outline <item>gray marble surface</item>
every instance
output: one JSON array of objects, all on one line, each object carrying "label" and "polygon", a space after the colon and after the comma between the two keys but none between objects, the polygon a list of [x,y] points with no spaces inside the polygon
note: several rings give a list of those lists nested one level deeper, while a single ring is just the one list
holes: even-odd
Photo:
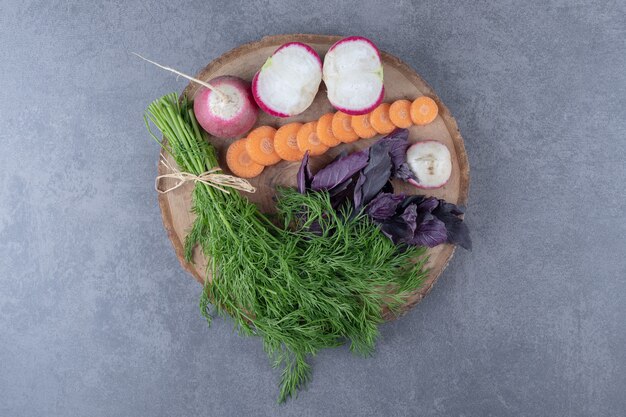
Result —
[{"label": "gray marble surface", "polygon": [[[625,1],[457,2],[445,1],[387,2],[265,1],[232,2],[2,0],[0,4],[0,412],[0,416],[440,416],[624,416],[626,412],[626,7]],[[228,321],[217,320],[209,330],[196,308],[201,287],[180,268],[163,228],[153,186],[158,150],[146,133],[141,115],[149,101],[167,92],[182,90],[185,83],[128,55],[134,50],[191,73],[229,49],[269,34],[296,32],[368,36],[385,50],[403,58],[431,84],[458,120],[471,161],[472,181],[467,221],[473,232],[474,252],[459,251],[431,294],[406,317],[384,326],[374,358],[353,357],[346,348],[325,351],[315,358],[313,380],[295,401],[276,406],[278,373],[270,368],[259,340],[237,336]]]}]

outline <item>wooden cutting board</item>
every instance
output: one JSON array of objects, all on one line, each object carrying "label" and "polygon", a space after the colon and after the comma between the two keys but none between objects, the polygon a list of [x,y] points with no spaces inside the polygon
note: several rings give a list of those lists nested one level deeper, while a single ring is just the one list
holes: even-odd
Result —
[{"label": "wooden cutting board", "polygon": [[[384,70],[385,102],[391,102],[400,98],[412,100],[419,96],[426,95],[434,99],[439,107],[439,115],[435,121],[426,126],[414,126],[410,128],[409,140],[413,142],[426,139],[433,139],[443,143],[448,147],[452,156],[452,177],[444,187],[434,190],[419,190],[400,181],[394,183],[396,192],[431,195],[461,205],[467,204],[469,183],[469,164],[463,141],[455,120],[446,107],[422,78],[398,58],[381,51]],[[284,43],[294,41],[306,43],[315,49],[322,58],[330,46],[342,37],[337,36],[292,34],[265,37],[259,41],[242,45],[214,60],[197,74],[196,78],[207,81],[219,75],[235,75],[249,81],[275,49]],[[185,262],[183,254],[183,244],[185,237],[193,222],[194,216],[190,211],[193,185],[188,184],[171,192],[159,196],[159,203],[162,213],[163,222],[181,265],[202,284],[206,278],[206,261],[199,250],[195,250],[193,263]],[[272,199],[276,185],[295,187],[299,162],[283,162],[274,166],[266,168],[260,176],[249,181],[258,189],[254,194],[245,194],[248,199],[258,205],[262,211],[271,212],[275,208]],[[430,290],[454,254],[455,246],[446,244],[428,250],[429,260],[429,276],[425,283],[406,303],[407,309],[419,302]],[[313,104],[303,114],[283,119],[270,116],[261,111],[257,125],[271,125],[277,128],[293,121],[303,122],[315,120],[323,114],[334,110],[327,99],[325,86],[322,84]],[[311,160],[313,171],[329,162],[343,150],[352,151],[369,146],[381,136],[357,142],[350,144],[344,144],[332,149],[324,155]],[[220,166],[226,168],[224,157],[228,145],[234,141],[209,137],[219,152]],[[191,82],[183,92],[192,100],[199,87]],[[168,173],[168,169],[159,163],[158,175]],[[172,157],[162,151],[161,155],[174,165]],[[161,186],[166,187],[171,185],[166,182]]]}]

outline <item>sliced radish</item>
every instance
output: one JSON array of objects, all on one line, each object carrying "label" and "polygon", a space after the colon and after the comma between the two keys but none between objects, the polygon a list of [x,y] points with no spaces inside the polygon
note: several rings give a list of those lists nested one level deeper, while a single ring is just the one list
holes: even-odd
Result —
[{"label": "sliced radish", "polygon": [[439,142],[430,140],[416,143],[409,148],[406,155],[409,166],[412,171],[416,176],[417,180],[409,180],[412,184],[419,188],[426,189],[432,189],[441,187],[447,183],[451,175],[452,169],[451,155],[447,147]]},{"label": "sliced radish", "polygon": [[334,107],[343,112],[352,115],[360,115],[368,113],[377,107],[382,101],[384,96],[383,73],[383,67],[377,47],[369,39],[354,36],[340,40],[331,47],[324,58],[323,73],[323,78],[328,91],[328,99]]},{"label": "sliced radish", "polygon": [[220,138],[232,138],[242,135],[251,129],[258,117],[258,109],[251,95],[249,83],[240,78],[232,76],[221,76],[208,81],[214,90],[203,87],[196,94],[194,100],[194,113],[200,125],[210,134]]},{"label": "sliced radish", "polygon": [[267,60],[263,66],[255,75],[252,81],[252,90],[255,101],[264,111],[273,116],[282,117],[287,117],[300,114],[310,106],[318,91],[322,75],[322,63],[318,54],[308,45],[297,42],[292,42],[281,45]]}]

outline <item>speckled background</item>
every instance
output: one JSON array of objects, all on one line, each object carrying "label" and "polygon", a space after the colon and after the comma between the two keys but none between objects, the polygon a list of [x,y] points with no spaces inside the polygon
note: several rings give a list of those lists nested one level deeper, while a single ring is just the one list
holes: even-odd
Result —
[{"label": "speckled background", "polygon": [[[626,4],[622,1],[454,2],[448,1],[388,2],[264,1],[232,2],[2,0],[0,10],[0,416],[430,416],[626,416]],[[376,356],[367,360],[352,356],[346,348],[324,351],[314,359],[314,379],[298,399],[280,407],[275,404],[279,372],[270,368],[259,340],[239,338],[228,321],[217,320],[209,330],[197,310],[201,287],[180,268],[163,228],[153,186],[158,150],[145,131],[141,115],[150,100],[187,84],[129,55],[132,50],[192,73],[225,51],[270,33],[363,34],[413,66],[434,88],[458,120],[470,158],[473,173],[467,222],[473,231],[474,252],[459,251],[428,298],[403,319],[383,326]]]}]

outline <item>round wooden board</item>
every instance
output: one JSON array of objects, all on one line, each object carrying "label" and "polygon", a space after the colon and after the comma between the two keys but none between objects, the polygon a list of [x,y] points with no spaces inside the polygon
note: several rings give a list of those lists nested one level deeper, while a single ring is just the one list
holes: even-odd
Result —
[{"label": "round wooden board", "polygon": [[[384,69],[385,103],[402,98],[412,100],[419,96],[426,95],[434,99],[439,107],[439,115],[435,121],[426,126],[414,126],[410,128],[409,141],[414,142],[426,139],[434,139],[445,144],[451,152],[453,169],[451,179],[444,187],[434,190],[422,191],[402,182],[394,182],[395,191],[410,194],[427,194],[461,205],[467,204],[469,181],[469,164],[463,141],[455,121],[446,107],[422,78],[398,58],[381,51]],[[219,75],[234,75],[250,81],[255,73],[278,46],[286,42],[297,41],[305,43],[314,48],[322,57],[331,45],[342,37],[336,36],[296,34],[265,37],[259,41],[245,44],[230,51],[213,61],[197,74],[196,78],[207,81]],[[207,262],[200,251],[196,249],[192,265],[185,261],[183,254],[183,241],[195,218],[191,211],[191,199],[192,183],[168,193],[159,195],[159,203],[162,213],[163,222],[181,265],[195,277],[200,283],[204,282]],[[283,162],[268,168],[259,176],[250,181],[258,190],[253,194],[246,194],[247,198],[258,205],[263,212],[270,212],[275,208],[272,199],[276,185],[295,187],[299,162]],[[454,254],[455,245],[444,244],[429,250],[429,276],[425,283],[407,302],[406,309],[412,307],[428,293]],[[327,99],[323,83],[313,103],[303,114],[283,119],[270,116],[261,111],[257,124],[278,127],[293,121],[311,121],[326,113],[334,110]],[[379,136],[371,139],[358,141],[352,144],[344,144],[332,149],[324,155],[311,159],[313,171],[329,162],[343,150],[351,151],[370,146]],[[224,156],[228,145],[234,141],[209,137],[218,150],[221,167],[226,167]],[[192,100],[199,87],[191,82],[183,92]],[[168,173],[168,169],[159,163],[158,175]],[[174,165],[172,158],[163,151],[161,155]],[[170,185],[166,182],[161,186],[166,187]]]}]

